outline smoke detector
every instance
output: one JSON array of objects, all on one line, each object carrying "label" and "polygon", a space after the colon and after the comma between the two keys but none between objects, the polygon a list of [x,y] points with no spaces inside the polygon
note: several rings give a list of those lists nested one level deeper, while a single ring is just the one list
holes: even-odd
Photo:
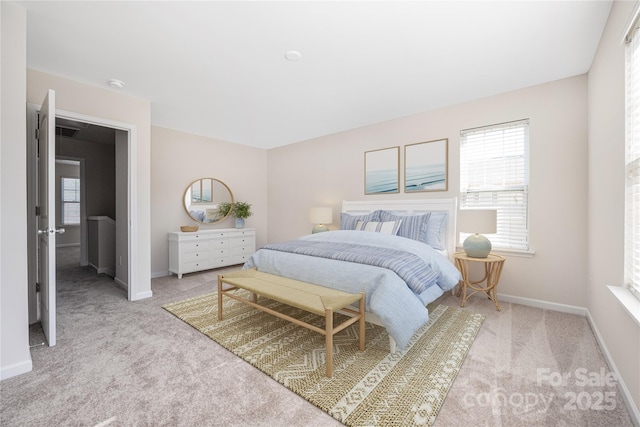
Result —
[{"label": "smoke detector", "polygon": [[122,89],[125,85],[126,84],[122,81],[117,79],[112,79],[108,80],[108,83],[111,88],[118,89]]},{"label": "smoke detector", "polygon": [[290,50],[285,53],[285,58],[290,61],[295,62],[300,60],[302,55],[301,54],[299,51],[294,50]]}]

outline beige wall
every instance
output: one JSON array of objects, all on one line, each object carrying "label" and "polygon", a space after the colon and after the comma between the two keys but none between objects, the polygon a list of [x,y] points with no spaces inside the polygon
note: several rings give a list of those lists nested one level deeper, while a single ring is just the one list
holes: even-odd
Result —
[{"label": "beige wall", "polygon": [[61,156],[68,156],[72,158],[84,159],[84,178],[85,212],[86,216],[107,216],[116,219],[115,178],[115,153],[114,144],[104,144],[57,136],[56,141],[56,155]]},{"label": "beige wall", "polygon": [[[25,141],[24,91],[30,103],[40,103],[48,88],[56,90],[59,109],[135,124],[138,132],[138,265],[134,267],[138,279],[149,285],[150,274],[159,275],[166,273],[168,261],[166,233],[189,221],[181,205],[182,192],[190,181],[200,176],[213,176],[229,184],[237,199],[252,202],[255,215],[246,224],[258,230],[258,247],[268,241],[280,241],[311,232],[307,210],[314,205],[334,207],[334,228],[338,228],[340,203],[344,199],[447,197],[458,196],[459,133],[461,129],[525,118],[531,120],[530,230],[534,257],[508,256],[500,287],[501,293],[588,308],[636,403],[640,407],[640,331],[604,286],[622,283],[622,161],[624,130],[623,48],[619,41],[634,3],[615,2],[599,51],[588,77],[579,76],[444,109],[395,120],[266,151],[150,126],[150,102],[30,70],[25,84],[26,52],[26,17],[23,8],[2,1],[2,161],[1,264],[2,377],[31,368],[28,346],[26,279],[26,242],[21,250],[14,245],[26,239],[25,208],[26,202],[14,204],[25,196]],[[449,137],[449,192],[363,196],[363,151],[419,142]],[[229,219],[222,226],[233,227]]]},{"label": "beige wall", "polygon": [[1,122],[0,168],[2,172],[0,180],[1,195],[0,216],[0,380],[32,370],[32,363],[29,348],[29,338],[27,284],[27,258],[26,139],[25,95],[26,91],[26,12],[22,7],[3,1],[0,5],[1,24],[0,28],[1,56],[0,66]]},{"label": "beige wall", "polygon": [[589,73],[589,94],[588,105],[589,113],[588,214],[588,236],[589,240],[588,267],[587,306],[609,352],[621,374],[635,402],[636,408],[640,408],[640,329],[605,286],[623,284],[624,224],[624,140],[625,136],[624,103],[624,46],[621,42],[627,22],[630,18],[635,2],[617,1],[613,7],[596,56]]},{"label": "beige wall", "polygon": [[[151,266],[152,276],[156,277],[168,274],[168,232],[179,231],[180,225],[188,225],[194,223],[184,209],[182,199],[185,190],[190,183],[197,178],[208,177],[219,179],[229,186],[236,200],[250,202],[254,215],[247,219],[244,227],[256,229],[257,246],[265,245],[267,237],[267,165],[266,150],[226,142],[154,126],[152,130],[151,169]],[[233,228],[235,224],[233,219],[229,218],[221,223],[213,225],[200,225],[201,229],[220,228]]]},{"label": "beige wall", "polygon": [[[293,238],[310,232],[312,225],[308,223],[308,209],[312,206],[333,206],[334,221],[330,228],[338,228],[340,204],[343,199],[360,200],[366,199],[435,198],[459,196],[459,134],[462,129],[526,118],[530,118],[530,219],[531,241],[535,253],[534,257],[508,256],[499,291],[504,294],[582,307],[586,306],[586,206],[587,158],[586,111],[587,81],[586,74],[576,77],[537,86],[449,108],[386,122],[280,148],[269,151],[269,242]],[[447,192],[438,192],[364,196],[364,151],[431,140],[449,138],[449,188]]]},{"label": "beige wall", "polygon": [[137,134],[137,149],[134,154],[137,171],[135,178],[137,182],[136,193],[134,197],[137,233],[137,245],[134,249],[136,263],[132,267],[132,280],[136,282],[132,299],[144,298],[151,295],[150,266],[150,120],[150,101],[121,94],[114,90],[89,85],[29,69],[27,73],[27,102],[40,105],[47,90],[52,88],[56,93],[56,109],[135,126]]}]

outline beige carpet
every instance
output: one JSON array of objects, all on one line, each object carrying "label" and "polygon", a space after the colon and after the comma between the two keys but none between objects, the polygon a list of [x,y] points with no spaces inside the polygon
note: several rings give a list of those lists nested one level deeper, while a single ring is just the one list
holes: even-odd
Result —
[{"label": "beige carpet", "polygon": [[[248,427],[339,427],[341,423],[235,355],[162,308],[166,304],[206,294],[215,291],[218,274],[226,269],[189,274],[179,280],[175,275],[152,279],[153,298],[129,302],[125,291],[90,268],[79,266],[79,248],[58,248],[58,261],[65,259],[64,252],[74,250],[74,265],[58,271],[58,345],[50,347],[40,345],[44,339],[40,327],[31,326],[33,372],[0,381],[0,427],[98,426],[119,427],[201,427],[205,426]],[[484,315],[485,319],[441,408],[433,427],[560,427],[627,427],[640,426],[632,420],[620,385],[584,386],[576,378],[577,368],[599,375],[611,371],[586,317],[501,301],[502,311],[496,311],[492,303],[480,295],[473,295],[463,310]],[[539,376],[540,369],[549,374],[572,374],[568,381],[556,386]],[[447,293],[438,300],[438,304],[459,308],[460,299]],[[591,395],[592,408],[586,409],[587,393]],[[564,286],[559,279],[545,285]]]},{"label": "beige carpet", "polygon": [[[162,306],[167,310],[346,425],[355,426],[432,425],[451,386],[484,319],[482,315],[443,305],[430,307],[430,320],[414,337],[403,352],[389,353],[388,336],[384,328],[367,323],[365,352],[357,351],[357,325],[351,326],[334,337],[334,378],[325,377],[323,336],[232,300],[225,299],[224,320],[217,321],[217,297],[216,293]],[[259,303],[322,327],[321,317],[262,298]]]}]

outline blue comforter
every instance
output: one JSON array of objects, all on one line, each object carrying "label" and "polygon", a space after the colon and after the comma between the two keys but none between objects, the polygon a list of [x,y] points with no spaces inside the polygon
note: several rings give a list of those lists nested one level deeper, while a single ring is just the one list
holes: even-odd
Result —
[{"label": "blue comforter", "polygon": [[439,276],[433,269],[418,256],[410,252],[384,247],[330,241],[306,240],[298,240],[265,245],[262,249],[269,250],[275,250],[292,253],[369,265],[386,268],[394,272],[403,279],[414,293],[419,294],[436,283]]},{"label": "blue comforter", "polygon": [[286,252],[279,250],[260,249],[245,263],[244,268],[256,268],[261,271],[355,293],[363,291],[366,293],[366,310],[376,315],[402,350],[414,334],[428,319],[428,313],[424,306],[455,286],[460,281],[460,273],[448,259],[426,244],[401,237],[369,232],[345,230],[337,230],[300,237],[300,241],[327,242],[354,244],[407,252],[422,260],[427,268],[437,276],[436,285],[429,287],[422,293],[415,293],[399,275],[387,268],[353,262]]}]

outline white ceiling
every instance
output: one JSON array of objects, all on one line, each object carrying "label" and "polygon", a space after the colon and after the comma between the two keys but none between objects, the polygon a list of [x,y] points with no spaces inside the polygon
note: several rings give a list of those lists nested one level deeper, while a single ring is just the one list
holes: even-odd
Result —
[{"label": "white ceiling", "polygon": [[[611,1],[282,1],[229,1],[95,2],[19,1],[28,11],[28,67],[106,88],[108,78],[120,79],[127,84],[121,92],[150,100],[152,124],[251,146],[271,148],[588,72],[611,7]],[[298,62],[287,61],[284,56],[288,50],[298,50],[302,56]]]}]

